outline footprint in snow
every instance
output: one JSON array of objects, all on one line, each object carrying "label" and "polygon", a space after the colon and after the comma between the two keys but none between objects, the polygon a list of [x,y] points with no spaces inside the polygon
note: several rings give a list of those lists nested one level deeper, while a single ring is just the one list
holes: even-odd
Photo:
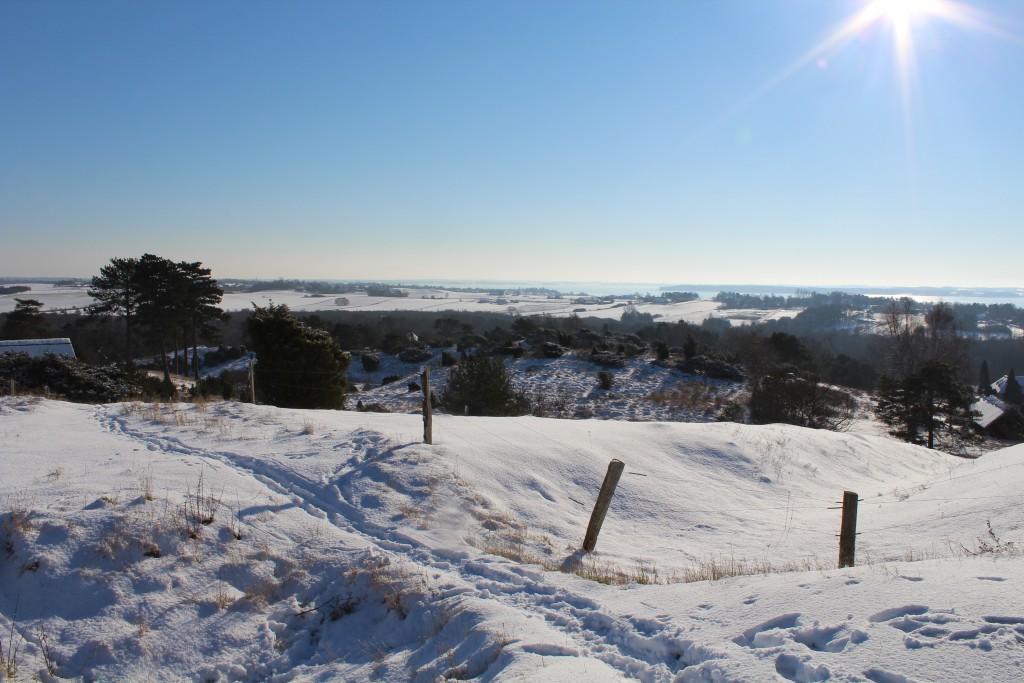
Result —
[{"label": "footprint in snow", "polygon": [[[732,640],[736,644],[754,649],[780,647],[791,641],[799,644],[814,652],[842,652],[850,645],[857,645],[868,640],[868,636],[865,632],[851,628],[845,623],[833,626],[823,626],[817,621],[808,626],[800,625],[800,613],[788,613],[770,619],[747,630]],[[786,670],[792,672],[793,676],[805,674],[799,673],[807,667],[796,665],[807,658],[794,658],[791,663],[796,667],[785,666]],[[799,680],[824,680],[812,677]]]},{"label": "footprint in snow", "polygon": [[871,668],[863,672],[864,677],[873,683],[916,683],[915,680],[899,674],[876,668]]},{"label": "footprint in snow", "polygon": [[869,617],[869,621],[877,623],[884,622],[905,633],[904,646],[909,649],[933,648],[941,642],[962,643],[973,649],[991,651],[997,646],[1019,646],[1024,643],[1024,617],[1012,616],[983,616],[980,621],[967,619],[956,615],[951,611],[931,611],[922,605],[909,605],[904,607],[885,610]]},{"label": "footprint in snow", "polygon": [[748,597],[741,602],[746,605],[751,605],[757,602],[757,596],[750,596]]},{"label": "footprint in snow", "polygon": [[1003,577],[989,576],[978,576],[977,579],[979,580],[988,581],[1001,582],[1007,580]]},{"label": "footprint in snow", "polygon": [[790,654],[780,654],[775,661],[776,672],[782,677],[792,681],[810,682],[827,681],[831,676],[831,671],[823,664],[814,664],[809,656],[798,657]]}]

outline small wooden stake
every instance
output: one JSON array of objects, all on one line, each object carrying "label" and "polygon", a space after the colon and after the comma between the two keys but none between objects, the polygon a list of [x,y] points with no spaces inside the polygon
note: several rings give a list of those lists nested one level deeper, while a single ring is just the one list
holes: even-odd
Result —
[{"label": "small wooden stake", "polygon": [[424,443],[428,444],[432,444],[432,412],[430,382],[430,370],[429,366],[425,366],[421,378],[421,383],[423,394],[423,409],[424,435]]},{"label": "small wooden stake", "polygon": [[607,472],[592,513],[582,548],[587,552],[593,552],[607,512],[624,468],[624,462],[614,458],[609,464]]},{"label": "small wooden stake", "polygon": [[855,544],[858,502],[858,494],[846,490],[843,497],[842,520],[841,525],[839,555],[839,568],[855,566]]}]

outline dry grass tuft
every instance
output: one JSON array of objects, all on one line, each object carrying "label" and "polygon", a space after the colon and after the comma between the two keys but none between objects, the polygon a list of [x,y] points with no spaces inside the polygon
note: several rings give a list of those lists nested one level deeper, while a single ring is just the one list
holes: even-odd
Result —
[{"label": "dry grass tuft", "polygon": [[663,406],[684,410],[694,413],[698,413],[711,417],[720,411],[727,400],[727,396],[720,393],[719,388],[706,382],[678,382],[673,388],[654,392],[648,395],[648,400]]}]

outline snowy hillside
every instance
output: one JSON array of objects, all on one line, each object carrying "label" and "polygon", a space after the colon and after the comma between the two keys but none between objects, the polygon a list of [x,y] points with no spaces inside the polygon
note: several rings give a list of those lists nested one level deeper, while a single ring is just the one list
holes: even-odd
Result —
[{"label": "snowy hillside", "polygon": [[[89,406],[27,398],[0,401],[0,633],[7,662],[15,657],[17,679],[254,681],[390,680],[657,681],[1020,681],[1024,670],[1024,446],[995,451],[973,462],[864,434],[836,434],[782,426],[436,416],[434,445],[421,444],[422,424],[417,415],[288,410],[230,403]],[[579,547],[605,469],[613,457],[627,464],[593,557],[580,560]],[[835,570],[842,491],[860,494],[858,567]],[[684,582],[725,573],[719,581]]]}]

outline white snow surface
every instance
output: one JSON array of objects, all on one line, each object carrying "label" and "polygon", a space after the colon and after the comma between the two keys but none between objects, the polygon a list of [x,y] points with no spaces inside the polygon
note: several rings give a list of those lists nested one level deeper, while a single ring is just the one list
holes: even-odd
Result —
[{"label": "white snow surface", "polygon": [[[513,312],[520,315],[544,315],[563,317],[576,313],[581,316],[620,320],[625,305],[633,299],[623,298],[611,303],[574,304],[575,297],[567,295],[557,300],[539,295],[503,297],[490,296],[485,292],[467,292],[425,288],[406,288],[407,297],[374,297],[361,292],[319,296],[292,290],[271,290],[252,293],[244,292],[226,292],[219,307],[226,311],[250,310],[252,305],[285,304],[298,313],[336,310],[357,311],[426,311],[430,312],[459,311]],[[674,322],[683,321],[698,324],[710,317],[730,318],[735,325],[795,316],[801,309],[767,311],[738,309],[720,310],[722,304],[711,300],[700,300],[671,304],[636,304],[637,311],[654,314],[659,322]],[[17,298],[32,298],[43,302],[45,311],[81,311],[96,302],[88,295],[86,287],[60,287],[37,283],[20,283],[32,288],[29,292],[0,296],[0,314],[14,310]],[[338,300],[347,300],[348,304],[340,305]]]},{"label": "white snow surface", "polygon": [[[34,398],[3,398],[0,409],[0,636],[8,656],[17,645],[17,680],[159,681],[438,681],[448,679],[491,681],[1020,681],[1024,676],[1024,445],[965,460],[866,434],[836,434],[786,426],[435,416],[433,445],[423,444],[419,415],[289,410],[232,403],[80,405]],[[561,570],[583,555],[578,551],[598,489],[612,457],[626,465],[594,553],[582,566],[605,577],[620,573],[634,579],[614,586]],[[860,494],[856,568],[835,569],[842,491]],[[712,563],[790,570],[681,584],[679,579]]]}]

